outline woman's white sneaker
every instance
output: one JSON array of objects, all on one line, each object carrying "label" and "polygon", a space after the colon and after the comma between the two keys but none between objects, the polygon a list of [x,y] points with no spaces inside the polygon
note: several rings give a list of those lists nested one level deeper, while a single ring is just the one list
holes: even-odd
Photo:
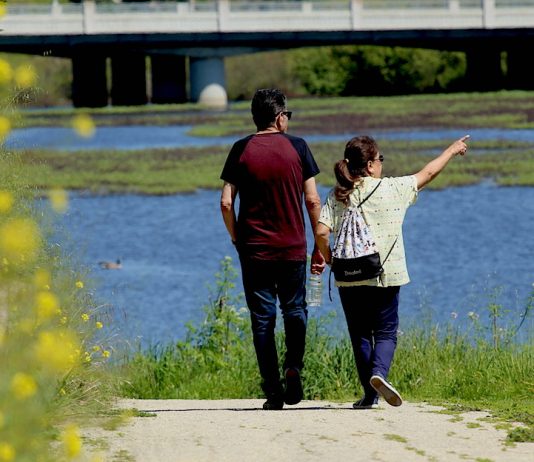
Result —
[{"label": "woman's white sneaker", "polygon": [[373,375],[370,380],[371,385],[385,400],[389,404],[393,406],[398,406],[402,405],[402,398],[397,390],[389,383],[385,379],[379,375]]}]

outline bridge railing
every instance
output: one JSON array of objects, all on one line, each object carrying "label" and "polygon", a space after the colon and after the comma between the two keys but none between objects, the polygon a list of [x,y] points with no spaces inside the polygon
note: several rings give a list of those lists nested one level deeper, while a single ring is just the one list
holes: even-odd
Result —
[{"label": "bridge railing", "polygon": [[534,0],[326,0],[290,1],[260,0],[256,1],[236,0],[191,0],[185,2],[103,3],[87,0],[80,4],[60,4],[57,0],[49,4],[7,4],[7,15],[0,19],[1,35],[33,35],[135,33],[235,32],[389,30],[498,28],[534,27]]}]

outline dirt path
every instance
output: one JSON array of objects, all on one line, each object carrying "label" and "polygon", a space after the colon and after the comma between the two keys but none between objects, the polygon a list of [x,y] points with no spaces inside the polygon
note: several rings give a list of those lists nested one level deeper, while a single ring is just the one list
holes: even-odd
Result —
[{"label": "dirt path", "polygon": [[145,411],[151,416],[133,418],[115,431],[93,428],[85,431],[86,447],[101,447],[107,461],[170,462],[234,461],[239,462],[378,461],[390,462],[423,461],[532,462],[534,458],[534,443],[505,444],[506,431],[495,429],[495,423],[489,423],[486,412],[472,412],[456,415],[441,412],[442,408],[420,403],[406,403],[399,408],[393,408],[382,402],[378,410],[355,411],[351,407],[351,403],[333,403],[322,401],[306,401],[279,411],[261,411],[262,400],[121,400],[117,406]]}]

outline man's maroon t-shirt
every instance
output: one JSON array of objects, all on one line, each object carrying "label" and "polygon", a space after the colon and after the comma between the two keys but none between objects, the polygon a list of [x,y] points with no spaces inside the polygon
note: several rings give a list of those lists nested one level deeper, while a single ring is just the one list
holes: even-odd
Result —
[{"label": "man's maroon t-shirt", "polygon": [[237,222],[237,240],[240,256],[264,260],[286,260],[301,261],[306,260],[306,247],[305,224],[303,212],[303,185],[306,180],[318,174],[319,169],[307,144],[303,139],[280,133],[268,133],[257,135],[251,135],[236,142],[230,151],[221,175],[221,179],[237,187],[239,196],[239,212]]}]

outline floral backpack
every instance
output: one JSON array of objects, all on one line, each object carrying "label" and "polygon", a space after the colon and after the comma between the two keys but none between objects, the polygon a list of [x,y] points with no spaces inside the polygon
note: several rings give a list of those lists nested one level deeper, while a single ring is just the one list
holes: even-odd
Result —
[{"label": "floral backpack", "polygon": [[[377,186],[356,206],[346,208],[343,215],[341,225],[335,240],[332,252],[332,264],[331,269],[337,282],[351,282],[371,279],[380,275],[383,271],[383,267],[377,247],[370,230],[361,212],[361,207],[382,183],[380,181]],[[397,240],[393,244],[384,261],[388,258]]]}]

